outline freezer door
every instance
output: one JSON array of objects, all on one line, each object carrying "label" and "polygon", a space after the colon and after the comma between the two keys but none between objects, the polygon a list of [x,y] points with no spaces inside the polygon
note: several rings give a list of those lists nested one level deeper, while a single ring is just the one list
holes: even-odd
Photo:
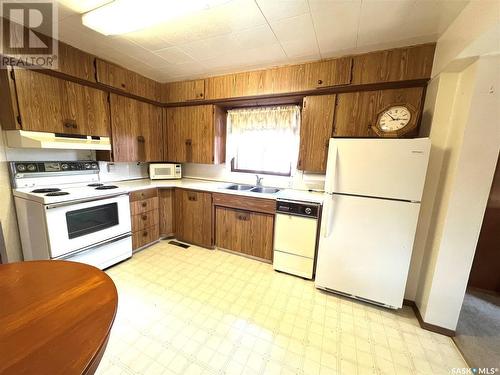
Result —
[{"label": "freezer door", "polygon": [[396,308],[401,307],[408,273],[420,204],[407,202],[351,196],[329,195],[329,199],[325,200],[322,220],[325,224],[321,229],[321,233],[316,270],[316,287],[344,293]]},{"label": "freezer door", "polygon": [[330,193],[338,193],[415,201],[420,201],[424,185],[430,150],[430,142],[429,138],[407,139],[337,139],[330,139],[325,190]]}]

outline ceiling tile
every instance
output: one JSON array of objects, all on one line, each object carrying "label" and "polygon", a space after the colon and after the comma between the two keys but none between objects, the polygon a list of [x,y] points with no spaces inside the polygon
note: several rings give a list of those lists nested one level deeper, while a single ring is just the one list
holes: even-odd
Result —
[{"label": "ceiling tile", "polygon": [[361,0],[337,1],[309,0],[312,17],[316,33],[320,51],[323,58],[327,55],[335,54],[335,52],[356,47],[356,42],[358,29]]},{"label": "ceiling tile", "polygon": [[313,42],[303,39],[298,39],[296,40],[282,42],[281,44],[286,54],[290,58],[298,58],[309,57],[312,59],[320,59],[321,57],[315,40]]},{"label": "ceiling tile", "polygon": [[277,21],[271,22],[271,26],[288,57],[298,57],[316,53],[319,57],[319,51],[314,28],[310,13],[306,13],[301,15],[284,19]]},{"label": "ceiling tile", "polygon": [[193,58],[177,47],[172,47],[164,49],[155,52],[155,54],[159,56],[166,61],[171,64],[182,64],[191,63],[195,61]]},{"label": "ceiling tile", "polygon": [[158,36],[153,32],[149,29],[147,30],[142,30],[126,34],[122,36],[124,38],[141,46],[149,51],[153,51],[167,48],[174,46]]},{"label": "ceiling tile", "polygon": [[288,18],[300,15],[309,12],[309,7],[306,0],[256,0],[261,10],[268,21],[273,21],[285,18]]}]

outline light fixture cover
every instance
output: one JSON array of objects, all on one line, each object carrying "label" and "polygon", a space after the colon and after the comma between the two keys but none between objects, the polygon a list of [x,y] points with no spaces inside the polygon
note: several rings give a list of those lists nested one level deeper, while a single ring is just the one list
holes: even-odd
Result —
[{"label": "light fixture cover", "polygon": [[187,14],[214,7],[223,3],[228,2],[228,0],[143,0],[139,2],[132,0],[115,0],[82,15],[82,24],[104,35],[115,35],[124,34],[154,26],[161,23],[174,19]]}]

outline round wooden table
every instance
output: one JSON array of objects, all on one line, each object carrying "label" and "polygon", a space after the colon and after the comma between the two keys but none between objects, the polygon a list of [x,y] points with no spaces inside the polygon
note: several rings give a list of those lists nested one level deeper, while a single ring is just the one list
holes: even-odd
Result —
[{"label": "round wooden table", "polygon": [[0,265],[0,374],[51,374],[94,374],[105,350],[117,309],[118,298],[116,288],[110,277],[97,268],[80,263],[64,261],[31,261]]}]

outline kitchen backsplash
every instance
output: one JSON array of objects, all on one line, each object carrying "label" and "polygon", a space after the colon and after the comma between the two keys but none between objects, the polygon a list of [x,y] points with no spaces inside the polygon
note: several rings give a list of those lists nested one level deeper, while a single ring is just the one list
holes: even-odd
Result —
[{"label": "kitchen backsplash", "polygon": [[149,178],[148,169],[148,163],[119,163],[103,162],[99,162],[99,166],[100,170],[99,175],[100,181],[104,182],[117,181],[145,178]]},{"label": "kitchen backsplash", "polygon": [[[182,165],[182,171],[183,177],[200,178],[211,180],[250,184],[255,184],[256,179],[255,174],[231,172],[227,165],[215,165],[193,164],[187,163]],[[284,188],[290,188],[304,190],[314,189],[315,190],[324,190],[325,175],[317,174],[307,174],[300,171],[295,171],[294,175],[290,177],[275,176],[269,175],[258,175],[263,178],[262,183],[265,186],[270,186]]]}]

